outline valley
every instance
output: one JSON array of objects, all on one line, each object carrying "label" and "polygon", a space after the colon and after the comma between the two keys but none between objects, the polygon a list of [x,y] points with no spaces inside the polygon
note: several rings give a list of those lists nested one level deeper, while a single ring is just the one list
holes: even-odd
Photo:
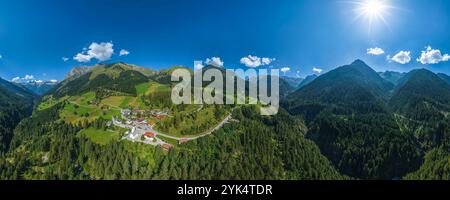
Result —
[{"label": "valley", "polygon": [[[450,86],[443,75],[439,75],[427,70],[414,70],[408,73],[397,73],[393,72],[377,73],[361,60],[348,64],[317,77],[312,76],[304,79],[281,78],[281,108],[279,114],[272,116],[260,116],[256,105],[173,105],[170,100],[171,87],[170,74],[176,67],[157,71],[123,63],[104,64],[72,71],[65,80],[60,82],[39,98],[31,92],[28,105],[34,105],[34,109],[13,124],[0,158],[0,179],[75,179],[79,180],[144,179],[164,180],[171,179],[195,180],[224,179],[275,179],[290,180],[345,179],[445,179],[450,170],[445,164],[450,152],[450,117]],[[27,88],[17,87],[17,91],[28,92]]]}]

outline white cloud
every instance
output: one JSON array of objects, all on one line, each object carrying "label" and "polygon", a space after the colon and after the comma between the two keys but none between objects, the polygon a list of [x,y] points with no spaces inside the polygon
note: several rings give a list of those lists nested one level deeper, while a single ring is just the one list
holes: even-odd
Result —
[{"label": "white cloud", "polygon": [[22,79],[20,77],[16,77],[14,78],[10,81],[17,83]]},{"label": "white cloud", "polygon": [[222,61],[220,57],[213,57],[211,58],[207,58],[205,62],[206,65],[211,65],[217,67],[222,67],[224,66],[224,62]]},{"label": "white cloud", "polygon": [[248,67],[253,67],[251,68],[262,66],[271,64],[271,63],[277,59],[273,58],[269,58],[265,57],[261,58],[257,56],[247,55],[249,56],[244,57],[240,59],[240,63],[243,64]]},{"label": "white cloud", "polygon": [[261,64],[261,58],[260,58],[256,56],[249,55],[249,56],[241,58],[240,63],[243,64],[248,67],[257,67],[261,66],[262,62]]},{"label": "white cloud", "polygon": [[296,71],[296,77],[299,78],[301,77],[301,72],[300,71]]},{"label": "white cloud", "polygon": [[36,80],[35,83],[40,84],[41,84],[45,81],[41,80]]},{"label": "white cloud", "polygon": [[66,57],[62,57],[62,59],[65,63],[66,62],[70,59]]},{"label": "white cloud", "polygon": [[32,75],[24,75],[26,76],[22,79],[27,80],[33,80],[34,78],[34,76]]},{"label": "white cloud", "polygon": [[57,80],[50,80],[51,83],[57,83],[59,81]]},{"label": "white cloud", "polygon": [[385,53],[384,50],[378,47],[374,47],[376,48],[371,48],[367,49],[367,54],[372,55],[381,55]]},{"label": "white cloud", "polygon": [[109,60],[114,52],[113,46],[114,45],[110,42],[106,43],[102,43],[98,44],[96,43],[92,43],[89,48],[88,55],[90,55],[94,58],[98,59],[100,61],[104,61]]},{"label": "white cloud", "polygon": [[409,51],[401,51],[392,57],[389,55],[387,56],[387,60],[396,62],[402,64],[406,64],[410,62],[411,60],[411,52]]},{"label": "white cloud", "polygon": [[273,58],[268,58],[264,57],[263,59],[262,57],[262,61],[263,65],[269,65],[277,59]]},{"label": "white cloud", "polygon": [[2,55],[0,53],[0,59],[2,59]]},{"label": "white cloud", "polygon": [[130,54],[130,52],[124,49],[122,49],[121,51],[120,49],[119,56],[125,56]]},{"label": "white cloud", "polygon": [[100,43],[93,42],[89,47],[88,49],[84,48],[83,47],[83,52],[76,55],[75,55],[73,59],[79,62],[88,62],[92,60],[90,59],[96,59],[100,61],[105,61],[110,59],[114,52],[113,46],[113,42],[103,42],[99,44]]},{"label": "white cloud", "polygon": [[73,59],[79,62],[89,62],[92,58],[91,56],[80,53],[78,53]]},{"label": "white cloud", "polygon": [[290,69],[289,67],[283,67],[284,68],[281,68],[280,72],[281,70],[284,74],[285,73],[291,70]]},{"label": "white cloud", "polygon": [[204,61],[194,61],[194,68],[195,70],[199,70],[203,68],[204,67],[203,62]]},{"label": "white cloud", "polygon": [[426,51],[422,51],[420,58],[417,59],[417,61],[423,64],[436,64],[441,62],[445,62],[449,60],[450,60],[450,56],[447,54],[442,55],[440,50],[434,49],[433,50],[431,46],[427,46],[429,47],[426,47]]},{"label": "white cloud", "polygon": [[32,75],[24,75],[26,76],[22,78],[20,77],[16,77],[11,80],[13,82],[18,83],[24,81],[31,81],[35,80],[35,77]]},{"label": "white cloud", "polygon": [[313,67],[312,71],[320,74],[321,72],[322,74],[323,69],[317,67]]}]

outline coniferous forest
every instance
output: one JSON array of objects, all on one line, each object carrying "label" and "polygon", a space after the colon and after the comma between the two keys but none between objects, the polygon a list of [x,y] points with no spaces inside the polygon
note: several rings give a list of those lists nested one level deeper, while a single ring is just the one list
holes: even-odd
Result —
[{"label": "coniferous forest", "polygon": [[[358,60],[351,64],[339,67],[318,77],[304,85],[291,80],[280,85],[285,92],[279,114],[272,116],[260,116],[258,105],[232,106],[175,106],[170,103],[168,92],[172,86],[166,79],[171,70],[150,71],[123,63],[97,66],[81,75],[68,78],[40,97],[25,88],[6,82],[1,87],[1,127],[0,180],[115,180],[119,179],[160,180],[308,180],[408,179],[417,180],[450,179],[450,135],[450,84],[433,72],[426,70],[414,70],[401,76],[395,83],[382,77],[362,61]],[[127,130],[111,124],[112,116],[120,117],[120,109],[132,109],[139,107],[150,110],[164,107],[170,114],[156,121],[158,130],[182,137],[187,137],[194,132],[203,132],[215,126],[229,113],[232,119],[206,136],[185,143],[161,136],[173,146],[169,149],[123,139]],[[139,114],[138,118],[144,118],[146,114]],[[20,92],[30,95],[16,95]]]}]

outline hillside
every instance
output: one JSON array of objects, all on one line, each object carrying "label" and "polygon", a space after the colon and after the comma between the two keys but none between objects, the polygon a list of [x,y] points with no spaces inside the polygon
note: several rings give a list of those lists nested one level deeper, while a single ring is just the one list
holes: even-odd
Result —
[{"label": "hillside", "polygon": [[[25,119],[16,129],[10,150],[4,157],[0,156],[0,179],[80,179],[84,180],[115,179],[206,179],[249,179],[253,180],[268,179],[300,179],[304,180],[327,179],[345,179],[320,152],[319,148],[311,141],[305,138],[306,129],[302,121],[281,110],[278,116],[264,117],[260,116],[257,107],[245,106],[233,108],[228,106],[187,105],[175,106],[170,103],[171,85],[166,84],[168,73],[175,68],[156,72],[149,76],[130,68],[125,64],[112,64],[96,68],[79,77],[66,79],[45,96],[30,118]],[[156,139],[169,142],[172,148],[167,149],[160,145],[155,146],[150,143],[130,141],[127,129],[110,124],[113,115],[118,117],[124,109],[160,111],[167,109],[168,115],[162,118],[151,116],[139,112],[138,117],[155,123],[154,132],[165,132],[168,136],[158,135]],[[172,138],[181,137],[191,137],[193,133],[201,133],[217,126],[230,113],[231,119],[207,135],[187,142],[179,142]],[[126,90],[116,85],[125,81],[127,85]],[[107,94],[102,93],[107,90]]]},{"label": "hillside", "polygon": [[297,89],[304,80],[303,78],[294,77],[282,76],[280,78],[287,82],[290,86]]},{"label": "hillside", "polygon": [[314,75],[310,75],[306,77],[305,76],[305,80],[304,78],[297,87],[299,89],[307,85],[313,81],[318,77],[317,75],[313,74]]},{"label": "hillside", "polygon": [[136,91],[134,87],[139,84],[143,83],[147,81],[147,77],[138,71],[134,70],[132,66],[119,63],[109,65],[97,65],[87,72],[78,77],[66,79],[53,89],[49,93],[58,98],[66,96],[71,96],[88,92],[96,92],[100,95],[103,95],[109,91],[117,92],[129,95],[136,95]]},{"label": "hillside", "polygon": [[294,114],[306,114],[308,119],[312,118],[322,110],[326,108],[332,109],[338,112],[348,113],[355,112],[360,113],[385,112],[386,109],[383,102],[389,97],[389,91],[393,88],[393,84],[388,82],[380,77],[377,73],[363,62],[358,60],[349,65],[343,66],[329,72],[317,78],[309,84],[288,96],[285,104],[289,111]]},{"label": "hillside", "polygon": [[416,148],[418,142],[413,135],[401,130],[399,125],[387,104],[394,85],[381,77],[362,61],[358,60],[351,64],[337,68],[317,78],[309,84],[288,96],[283,105],[291,113],[305,119],[308,123],[309,130],[307,136],[317,144],[325,155],[341,173],[354,177],[366,179],[389,179],[400,177],[420,167],[421,150]]},{"label": "hillside", "polygon": [[399,81],[399,84],[396,88],[393,96],[389,103],[392,108],[397,112],[417,120],[432,120],[441,119],[446,116],[450,109],[450,84],[447,83],[432,72],[424,69],[417,70],[414,70],[408,73],[404,78]]},{"label": "hillside", "polygon": [[[156,71],[122,63],[92,66],[85,74],[68,78],[60,83],[43,97],[31,116],[23,120],[14,130],[14,137],[8,139],[10,146],[5,155],[0,154],[0,179],[77,179],[86,180],[119,179],[184,179],[252,179],[298,179],[302,180],[331,179],[392,179],[407,178],[434,179],[445,178],[450,171],[442,166],[449,154],[448,98],[450,86],[437,75],[427,70],[414,70],[400,78],[396,85],[384,79],[363,62],[358,60],[351,64],[337,68],[320,76],[302,88],[295,90],[288,81],[280,78],[280,90],[283,101],[279,114],[272,116],[260,116],[257,106],[213,105],[174,105],[170,102],[172,85],[170,75],[177,67]],[[5,98],[17,98],[10,91]],[[13,84],[16,88],[18,94],[24,88]],[[203,81],[203,87],[210,83]],[[224,68],[216,68],[223,72]],[[208,66],[204,70],[214,67]]]},{"label": "hillside", "polygon": [[2,79],[0,77],[0,153],[8,149],[8,147],[13,135],[13,131],[17,124],[25,117],[30,115],[33,107],[33,103],[36,97],[32,92],[20,86]]},{"label": "hillside", "polygon": [[56,86],[57,82],[55,81],[31,81],[23,83],[18,83],[34,93],[38,95],[43,95],[49,91],[54,87]]},{"label": "hillside", "polygon": [[155,71],[123,63],[116,63],[107,65],[98,65],[94,67],[88,72],[78,77],[72,77],[65,80],[59,84],[45,96],[37,109],[44,110],[54,106],[62,104],[64,108],[58,112],[61,119],[73,123],[78,123],[86,120],[91,121],[99,119],[110,120],[114,117],[120,117],[122,110],[144,110],[148,113],[166,112],[171,114],[161,119],[156,119],[156,114],[151,114],[154,116],[141,116],[147,121],[151,121],[156,124],[155,129],[164,133],[177,136],[201,134],[210,130],[224,119],[231,108],[227,106],[175,105],[170,101],[172,84],[170,80],[172,71],[181,67],[173,67],[165,70]]},{"label": "hillside", "polygon": [[19,84],[13,83],[6,80],[0,78],[0,86],[5,89],[9,92],[16,95],[24,98],[30,100],[30,99],[34,99],[36,96],[37,95],[25,87]]},{"label": "hillside", "polygon": [[448,74],[438,73],[437,75],[442,79],[448,83],[450,84],[450,76],[446,75]]}]

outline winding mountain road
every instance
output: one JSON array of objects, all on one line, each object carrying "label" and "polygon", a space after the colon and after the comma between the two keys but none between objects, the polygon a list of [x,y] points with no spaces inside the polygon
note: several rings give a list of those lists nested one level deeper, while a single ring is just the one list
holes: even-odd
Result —
[{"label": "winding mountain road", "polygon": [[[155,134],[155,137],[159,135],[167,138],[176,140],[180,142],[181,141],[187,141],[194,140],[207,136],[211,134],[215,131],[219,129],[225,124],[229,122],[229,121],[232,117],[231,111],[230,114],[221,121],[216,127],[205,133],[197,135],[198,136],[178,137],[174,136],[159,132],[159,131],[153,129],[153,127],[146,125],[139,125],[135,126],[136,128],[145,132],[151,132]],[[132,129],[134,126],[122,124],[121,122],[114,117],[113,118],[113,124],[120,127],[128,129]]]}]

